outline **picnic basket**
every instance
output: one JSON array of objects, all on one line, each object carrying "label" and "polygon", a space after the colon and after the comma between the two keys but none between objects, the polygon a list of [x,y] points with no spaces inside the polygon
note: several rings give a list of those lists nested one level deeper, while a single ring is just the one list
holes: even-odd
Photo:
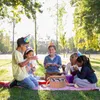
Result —
[{"label": "picnic basket", "polygon": [[66,77],[65,76],[53,75],[54,76],[50,76],[48,79],[47,84],[49,83],[49,86],[52,88],[62,88],[66,86],[67,85],[66,81]]}]

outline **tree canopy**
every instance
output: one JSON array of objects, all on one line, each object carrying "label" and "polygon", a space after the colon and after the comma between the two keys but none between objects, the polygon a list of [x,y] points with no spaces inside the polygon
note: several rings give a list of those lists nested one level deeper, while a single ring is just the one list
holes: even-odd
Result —
[{"label": "tree canopy", "polygon": [[2,52],[3,53],[7,53],[11,52],[11,48],[10,37],[7,33],[5,35],[2,33],[6,32],[4,30],[0,30],[0,54]]},{"label": "tree canopy", "polygon": [[23,14],[25,14],[28,18],[32,18],[33,19],[34,18],[35,20],[35,14],[37,10],[40,12],[42,12],[40,8],[41,8],[42,5],[38,2],[37,2],[34,0],[1,0],[0,3],[0,14],[1,18],[6,18],[4,17],[10,18],[8,17],[13,18],[19,20],[21,19],[20,15]]},{"label": "tree canopy", "polygon": [[85,48],[87,50],[91,49],[100,50],[100,45],[98,43],[100,42],[98,41],[99,35],[98,35],[100,32],[100,0],[71,0],[71,5],[75,7],[74,18],[74,32],[76,33],[75,38],[76,47],[79,48]]}]

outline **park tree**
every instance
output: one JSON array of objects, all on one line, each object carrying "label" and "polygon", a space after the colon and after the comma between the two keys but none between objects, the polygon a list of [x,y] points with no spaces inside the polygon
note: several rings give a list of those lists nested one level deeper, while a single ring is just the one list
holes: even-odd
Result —
[{"label": "park tree", "polygon": [[75,50],[74,37],[72,37],[68,39],[68,43],[67,47],[70,51],[74,51]]},{"label": "park tree", "polygon": [[60,34],[60,39],[59,44],[63,52],[65,58],[66,53],[67,43],[67,42],[65,34],[66,36],[66,31],[64,34]]},{"label": "park tree", "polygon": [[[54,20],[55,29],[56,43],[55,42],[57,50],[58,53],[64,51],[65,48],[63,46],[67,47],[66,46],[67,43],[66,43],[67,41],[66,36],[65,28],[65,25],[66,21],[65,23],[66,17],[65,17],[67,14],[67,12],[65,8],[67,4],[65,1],[62,0],[58,1],[60,0],[56,0],[56,4],[51,7],[48,8],[48,10],[51,16]],[[62,42],[62,37],[64,39]],[[64,41],[65,41],[66,41],[65,43]]]},{"label": "park tree", "polygon": [[[75,45],[78,49],[81,48],[85,48],[87,50],[93,49],[94,50],[100,50],[100,47],[98,45],[98,35],[100,32],[100,9],[99,11],[100,7],[100,0],[71,0],[71,5],[74,6],[75,6],[74,19],[74,32],[76,33],[75,40]],[[96,39],[95,42],[95,43],[91,41],[94,41],[94,37]],[[95,32],[95,36],[94,34]]]},{"label": "park tree", "polygon": [[58,25],[57,29],[58,41],[59,45],[61,48],[65,56],[67,44],[66,33],[65,31],[64,33],[64,23],[63,18],[66,13],[66,12],[65,8],[66,4],[65,2],[62,2],[60,6],[59,4],[58,13]]},{"label": "park tree", "polygon": [[[13,34],[14,32],[14,27],[15,23],[19,22],[21,19],[21,15],[23,14],[27,16],[28,18],[33,20],[33,23],[35,20],[35,48],[34,46],[36,53],[37,51],[36,47],[37,49],[37,39],[36,41],[37,37],[36,33],[37,35],[36,28],[36,12],[39,11],[37,12],[42,12],[40,8],[41,8],[42,5],[38,2],[35,0],[1,0],[0,3],[0,17],[1,19],[6,18],[10,19],[12,22],[15,22],[13,26]],[[13,38],[14,40],[14,37]]]},{"label": "park tree", "polygon": [[4,41],[5,47],[6,47],[8,52],[10,51],[11,44],[10,43],[10,36],[6,33],[4,37],[5,37]]},{"label": "park tree", "polygon": [[41,4],[38,2],[35,1],[37,0],[1,0],[0,5],[0,14],[1,18],[9,17],[14,14],[13,18],[14,16],[16,19],[16,17],[20,18],[20,15],[23,14],[24,14],[29,18],[33,19],[34,18],[35,20],[35,14],[37,9],[40,13],[42,11],[38,8],[41,8]]},{"label": "park tree", "polygon": [[0,52],[2,52],[4,47],[3,40],[4,36],[3,35],[3,30],[0,30]]},{"label": "park tree", "polygon": [[4,30],[0,30],[0,42],[2,43],[4,39],[2,38],[4,38],[3,35]]},{"label": "park tree", "polygon": [[3,30],[1,30],[0,33],[0,52],[5,53],[7,53],[11,51],[11,49],[10,46],[11,48],[10,41],[10,36],[6,33],[4,36],[5,31]]},{"label": "park tree", "polygon": [[100,49],[99,45],[98,34],[95,34],[94,32],[93,37],[90,38],[92,39],[85,41],[89,43],[86,43],[86,50],[87,48],[88,50],[88,45],[87,44],[89,44],[90,49],[95,51],[99,51]]},{"label": "park tree", "polygon": [[35,40],[33,36],[31,36],[30,39],[30,45],[33,49],[34,47],[34,40]]}]

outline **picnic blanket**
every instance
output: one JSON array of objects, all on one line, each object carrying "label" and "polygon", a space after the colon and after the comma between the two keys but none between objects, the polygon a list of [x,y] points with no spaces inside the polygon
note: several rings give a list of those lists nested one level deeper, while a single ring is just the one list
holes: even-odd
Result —
[{"label": "picnic blanket", "polygon": [[[38,88],[35,88],[35,90],[47,90],[52,91],[61,90],[65,91],[65,90],[78,91],[92,91],[94,89],[88,88],[77,88],[73,86],[75,85],[71,84],[63,88],[50,88],[48,84],[48,86],[45,85],[45,82],[43,82],[43,85],[40,81],[39,86]],[[0,82],[0,87],[10,88],[9,87],[10,82],[2,82],[4,81]],[[19,87],[17,88],[23,88],[21,87],[17,86]],[[99,86],[98,89],[100,90]]]},{"label": "picnic blanket", "polygon": [[5,81],[1,81],[0,83],[0,87],[4,87],[8,88],[10,83],[10,82]]}]

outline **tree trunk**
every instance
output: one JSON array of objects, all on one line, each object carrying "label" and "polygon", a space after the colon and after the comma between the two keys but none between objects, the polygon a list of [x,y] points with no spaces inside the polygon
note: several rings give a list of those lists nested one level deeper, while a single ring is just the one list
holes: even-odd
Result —
[{"label": "tree trunk", "polygon": [[15,28],[15,20],[13,18],[13,40],[12,47],[12,51],[14,51],[15,45],[14,44],[14,40]]}]

